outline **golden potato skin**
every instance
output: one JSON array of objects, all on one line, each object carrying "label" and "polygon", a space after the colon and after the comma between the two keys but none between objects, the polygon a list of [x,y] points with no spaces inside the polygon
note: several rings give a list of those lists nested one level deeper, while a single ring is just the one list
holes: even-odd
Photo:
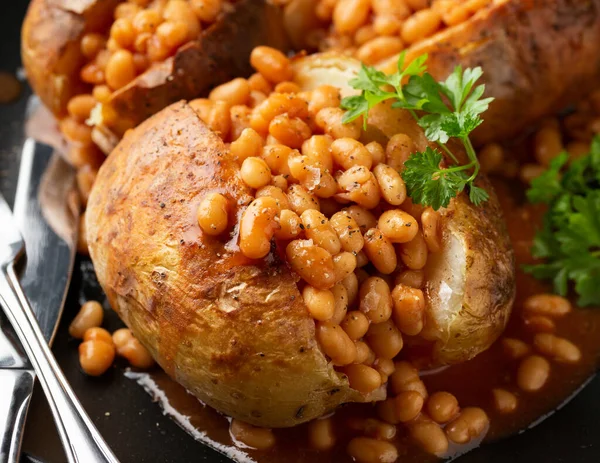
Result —
[{"label": "golden potato skin", "polygon": [[[600,54],[597,49],[600,38],[600,0],[504,0],[479,12],[466,22],[441,32],[407,50],[407,60],[425,53],[429,53],[428,69],[439,80],[450,74],[455,66],[461,64],[463,68],[481,66],[485,72],[482,80],[486,85],[486,95],[496,98],[485,115],[485,123],[472,135],[476,145],[516,135],[540,118],[553,114],[595,89],[600,75]],[[396,72],[397,57],[386,61],[380,67],[387,72]]]},{"label": "golden potato skin", "polygon": [[21,48],[22,60],[30,83],[34,91],[48,108],[57,116],[66,115],[66,105],[72,96],[85,91],[85,85],[80,81],[79,72],[85,61],[80,50],[80,40],[85,33],[105,30],[112,23],[114,7],[122,0],[32,0],[22,27],[21,40]]},{"label": "golden potato skin", "polygon": [[[322,415],[344,402],[367,400],[357,392],[350,389],[346,379],[336,373],[321,351],[315,339],[315,324],[304,305],[296,284],[299,279],[277,258],[281,250],[274,249],[272,260],[251,261],[238,252],[236,236],[211,237],[202,233],[194,217],[199,203],[207,192],[220,192],[230,199],[232,224],[242,207],[251,200],[251,192],[239,178],[237,165],[231,160],[221,139],[209,130],[186,103],[180,102],[165,109],[128,133],[101,168],[88,203],[86,227],[91,256],[100,282],[112,306],[166,372],[200,399],[223,413],[259,426],[278,427],[292,426]],[[386,393],[379,391],[379,399]]]}]

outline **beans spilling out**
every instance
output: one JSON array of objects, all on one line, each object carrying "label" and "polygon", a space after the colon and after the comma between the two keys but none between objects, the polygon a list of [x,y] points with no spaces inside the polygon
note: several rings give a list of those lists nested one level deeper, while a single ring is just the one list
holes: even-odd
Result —
[{"label": "beans spilling out", "polygon": [[79,312],[69,326],[69,334],[75,338],[83,341],[79,346],[79,355],[80,365],[83,372],[91,376],[99,376],[105,373],[112,365],[117,355],[127,360],[131,366],[141,369],[147,369],[154,365],[154,361],[147,349],[135,338],[129,329],[123,328],[116,331],[111,335],[107,330],[101,328],[104,316],[104,310],[98,301],[88,301],[82,305]]},{"label": "beans spilling out", "polygon": [[[314,10],[310,12],[314,15],[312,31],[304,34],[303,45],[324,51],[331,50],[348,53],[369,65],[375,65],[399,53],[410,46],[429,37],[442,30],[462,23],[493,2],[493,0],[316,0]],[[301,36],[296,31],[292,31],[292,37]]]}]

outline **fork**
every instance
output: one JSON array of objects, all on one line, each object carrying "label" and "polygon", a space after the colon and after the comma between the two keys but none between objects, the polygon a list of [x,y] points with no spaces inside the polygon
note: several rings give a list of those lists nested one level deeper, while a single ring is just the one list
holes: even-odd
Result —
[{"label": "fork", "polygon": [[0,302],[20,341],[39,379],[48,401],[69,463],[118,463],[117,459],[104,440],[79,402],[52,354],[50,349],[43,336],[31,307],[21,288],[14,265],[25,255],[25,247],[23,239],[14,221],[9,206],[0,193]]}]

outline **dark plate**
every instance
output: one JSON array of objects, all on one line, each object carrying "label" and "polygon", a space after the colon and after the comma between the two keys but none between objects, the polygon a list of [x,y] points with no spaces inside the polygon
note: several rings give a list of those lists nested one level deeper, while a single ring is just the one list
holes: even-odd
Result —
[{"label": "dark plate", "polygon": [[[65,373],[86,409],[106,439],[122,462],[195,462],[228,463],[228,459],[195,441],[166,416],[142,389],[122,375],[124,365],[119,364],[108,374],[101,378],[91,379],[80,373],[77,358],[77,343],[69,338],[67,331],[68,321],[74,317],[82,298],[99,298],[102,294],[94,283],[90,262],[83,260],[76,264],[73,283],[53,350]],[[500,442],[485,445],[460,458],[459,463],[529,463],[533,461],[547,463],[570,462],[600,462],[600,378],[595,377],[585,389],[566,406],[532,430]],[[0,190],[12,204],[23,133],[22,123],[29,90],[27,88],[17,103],[0,107]],[[24,461],[31,461],[31,455],[44,462],[60,462],[65,461],[49,411],[39,390],[35,391],[30,409],[24,448]],[[20,26],[28,2],[23,0],[3,0],[0,18],[0,69],[15,73],[20,66],[19,51],[19,38]],[[120,324],[114,313],[109,312],[108,329],[117,328]]]}]

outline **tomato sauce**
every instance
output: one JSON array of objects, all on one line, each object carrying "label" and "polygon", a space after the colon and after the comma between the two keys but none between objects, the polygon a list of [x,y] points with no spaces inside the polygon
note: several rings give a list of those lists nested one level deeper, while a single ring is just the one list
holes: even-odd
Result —
[{"label": "tomato sauce", "polygon": [[[527,393],[519,390],[515,380],[518,361],[508,357],[500,342],[468,362],[421,373],[429,394],[438,391],[448,391],[456,396],[461,407],[476,406],[485,410],[491,421],[484,441],[494,440],[510,435],[534,425],[554,410],[580,388],[583,383],[596,371],[600,357],[600,310],[576,308],[565,316],[556,320],[556,334],[575,343],[582,352],[581,361],[576,364],[562,364],[552,361],[549,380],[540,391]],[[345,449],[351,438],[361,434],[348,426],[352,420],[358,418],[372,418],[377,417],[374,404],[351,404],[340,407],[333,416],[336,445],[330,452],[320,452],[310,449],[307,438],[307,425],[301,425],[294,428],[274,430],[277,441],[275,447],[267,451],[256,451],[235,443],[229,432],[230,420],[202,403],[162,372],[129,374],[157,398],[168,413],[195,438],[226,454],[236,461],[255,461],[263,463],[285,462],[289,463],[314,462],[340,462],[351,461]],[[533,262],[529,250],[538,225],[544,212],[541,208],[524,204],[521,187],[497,180],[495,186],[502,205],[517,260],[517,294],[511,318],[503,337],[518,338],[530,345],[534,334],[525,324],[521,308],[524,300],[532,295],[551,291],[547,284],[536,280],[521,270],[523,264]],[[399,462],[417,462],[437,461],[437,457],[426,454],[411,442],[405,426],[397,425],[397,434],[393,441],[399,450]],[[492,391],[495,387],[505,389],[516,395],[518,402],[517,410],[509,414],[501,414],[494,409]],[[481,438],[466,445],[451,445],[447,456],[461,454],[480,444]]]}]

